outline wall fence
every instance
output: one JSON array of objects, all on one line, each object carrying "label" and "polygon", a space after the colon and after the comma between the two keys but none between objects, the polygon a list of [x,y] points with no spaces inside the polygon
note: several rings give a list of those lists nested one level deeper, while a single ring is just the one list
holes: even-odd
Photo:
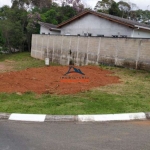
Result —
[{"label": "wall fence", "polygon": [[45,35],[39,35],[34,34],[32,37],[32,41],[31,56],[35,58],[42,59],[49,58],[51,62],[55,62],[64,65],[69,65],[69,62],[72,61],[77,65],[99,64],[103,64],[119,66],[136,69],[139,69],[150,70],[150,39],[143,39],[121,38],[117,38],[95,37],[87,37],[77,36]]}]

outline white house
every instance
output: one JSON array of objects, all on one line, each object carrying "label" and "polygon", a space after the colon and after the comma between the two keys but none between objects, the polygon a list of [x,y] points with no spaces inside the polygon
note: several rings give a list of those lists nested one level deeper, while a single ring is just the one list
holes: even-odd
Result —
[{"label": "white house", "polygon": [[59,30],[61,29],[57,28],[57,26],[52,24],[41,22],[39,22],[40,26],[40,34],[52,34],[59,35],[61,31]]},{"label": "white house", "polygon": [[150,38],[150,26],[145,24],[144,24],[134,21],[122,18],[107,14],[91,11],[87,10],[72,18],[62,23],[57,26],[61,31],[61,35],[78,35],[85,36],[87,35],[92,36],[96,36],[123,37],[143,38]]}]

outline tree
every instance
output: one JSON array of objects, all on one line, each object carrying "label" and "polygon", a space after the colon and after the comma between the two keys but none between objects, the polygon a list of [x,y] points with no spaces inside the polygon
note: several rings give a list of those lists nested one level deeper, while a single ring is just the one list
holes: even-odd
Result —
[{"label": "tree", "polygon": [[36,12],[37,13],[32,14],[34,13],[29,13],[28,16],[28,21],[27,28],[26,26],[27,32],[26,39],[28,47],[28,51],[30,51],[31,46],[31,42],[32,34],[39,33],[39,28],[38,21],[41,20],[40,14]]},{"label": "tree", "polygon": [[15,48],[16,49],[23,51],[28,49],[30,52],[31,44],[31,40],[32,34],[38,34],[40,29],[40,27],[37,21],[41,21],[49,23],[56,24],[56,25],[62,22],[67,20],[72,17],[78,13],[75,8],[69,6],[59,7],[59,6],[55,4],[51,4],[51,0],[42,0],[44,1],[38,0],[10,0],[12,1],[12,5],[11,9],[9,6],[4,6],[0,8],[0,46],[5,47],[11,52],[13,52]]},{"label": "tree", "polygon": [[0,9],[0,18],[1,16],[0,25],[1,33],[5,41],[3,45],[5,48],[6,46],[11,53],[12,51],[13,53],[14,49],[19,49],[21,51],[25,50],[24,49],[25,36],[24,35],[27,18],[27,16],[26,18],[27,13],[24,9],[20,9],[16,7],[10,8],[5,6]]},{"label": "tree", "polygon": [[52,0],[29,0],[32,5],[35,6],[39,7],[40,9],[45,8],[50,8],[52,4]]},{"label": "tree", "polygon": [[122,14],[122,18],[127,18],[128,15],[131,9],[130,3],[129,5],[128,3],[123,1],[119,1],[118,4],[118,6]]},{"label": "tree", "polygon": [[23,8],[26,9],[24,8],[30,5],[30,1],[28,0],[11,0],[12,4],[12,8]]},{"label": "tree", "polygon": [[108,13],[110,8],[111,8],[111,6],[114,1],[115,0],[101,0],[103,1],[98,1],[94,9],[94,10],[99,12]]},{"label": "tree", "polygon": [[119,8],[117,3],[115,2],[113,2],[109,10],[109,14],[116,16],[120,16],[119,17],[121,16],[121,12]]},{"label": "tree", "polygon": [[65,6],[59,7],[59,6],[54,4],[54,5],[51,6],[51,8],[45,11],[42,11],[45,13],[41,13],[41,21],[57,25],[58,24],[63,22],[64,21],[65,21],[74,16],[78,13],[77,12],[75,8],[69,6]]},{"label": "tree", "polygon": [[4,42],[4,37],[3,39],[1,28],[0,30],[0,47],[3,46],[5,41]]}]

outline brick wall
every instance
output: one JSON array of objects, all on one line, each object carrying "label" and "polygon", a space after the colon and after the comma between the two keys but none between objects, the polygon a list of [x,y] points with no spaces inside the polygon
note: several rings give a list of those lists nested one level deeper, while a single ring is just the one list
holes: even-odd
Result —
[{"label": "brick wall", "polygon": [[[141,69],[150,70],[150,39],[140,39],[120,38],[116,38],[94,37],[89,37],[71,36],[67,36],[47,35],[33,35],[32,38],[32,43],[31,56],[35,58],[41,59],[45,59],[46,57],[50,58],[50,61],[53,62],[59,63],[63,65],[68,65],[71,59],[75,62],[75,65],[100,64],[98,63],[113,65],[126,67],[130,68]],[[70,54],[71,51],[71,56]]]}]

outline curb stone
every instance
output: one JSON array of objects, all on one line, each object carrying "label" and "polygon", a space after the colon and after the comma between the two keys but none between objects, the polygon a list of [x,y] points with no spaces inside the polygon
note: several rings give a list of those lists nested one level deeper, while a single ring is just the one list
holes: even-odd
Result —
[{"label": "curb stone", "polygon": [[145,113],[141,112],[142,113],[134,113],[118,114],[110,114],[94,115],[80,115],[78,116],[78,120],[82,122],[89,122],[89,121],[93,122],[97,122],[110,121],[124,121],[139,120],[145,120],[146,118],[146,117]]},{"label": "curb stone", "polygon": [[5,120],[9,119],[9,118],[11,114],[5,113],[0,113],[0,120]]},{"label": "curb stone", "polygon": [[146,112],[148,113],[145,113],[146,117],[146,119],[150,119],[150,112]]},{"label": "curb stone", "polygon": [[0,113],[0,120],[6,120],[21,121],[44,122],[93,122],[116,121],[125,121],[142,120],[150,120],[150,112],[145,113],[141,112],[139,113],[133,113],[115,114],[109,114],[91,115],[46,115],[36,114],[16,114]]},{"label": "curb stone", "polygon": [[78,121],[78,116],[70,115],[47,115],[45,121],[48,121],[46,122],[51,121],[63,121],[61,122],[66,121],[72,121],[73,122]]}]

